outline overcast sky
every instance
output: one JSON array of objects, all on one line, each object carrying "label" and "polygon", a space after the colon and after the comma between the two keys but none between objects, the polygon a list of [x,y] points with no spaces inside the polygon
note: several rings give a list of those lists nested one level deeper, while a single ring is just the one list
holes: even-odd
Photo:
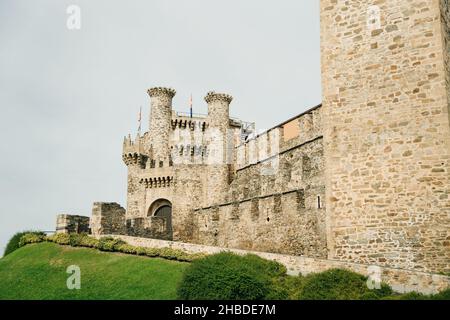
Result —
[{"label": "overcast sky", "polygon": [[[255,121],[259,129],[269,128],[321,102],[320,72],[319,0],[270,0],[140,0],[121,1],[117,0],[0,0],[0,126],[1,130],[0,187],[1,202],[0,225],[0,255],[11,234],[26,229],[54,230],[57,213],[90,215],[93,201],[111,201],[126,206],[126,168],[121,159],[123,135],[136,134],[139,106],[143,106],[143,128],[148,129],[149,99],[146,90],[153,86],[170,86],[178,91],[174,99],[174,109],[188,112],[189,94],[193,94],[194,112],[206,113],[206,105],[203,98],[209,90],[233,94],[230,114],[244,120]],[[73,4],[81,7],[81,30],[68,30],[66,8]]]}]

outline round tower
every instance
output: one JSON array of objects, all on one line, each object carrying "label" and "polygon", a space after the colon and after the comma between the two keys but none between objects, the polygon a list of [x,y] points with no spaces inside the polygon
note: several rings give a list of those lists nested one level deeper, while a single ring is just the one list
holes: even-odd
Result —
[{"label": "round tower", "polygon": [[229,106],[232,100],[233,99],[231,95],[220,93],[215,93],[213,90],[205,95],[205,100],[208,105],[208,122],[210,127],[219,128],[220,130],[225,132],[229,126]]},{"label": "round tower", "polygon": [[205,199],[208,199],[209,204],[212,205],[223,203],[228,190],[229,182],[229,163],[231,158],[229,152],[233,150],[228,148],[229,140],[229,111],[229,106],[233,98],[228,94],[209,92],[204,99],[208,105],[208,144],[207,148],[209,149],[207,161],[208,167],[208,177],[206,185],[206,190]]},{"label": "round tower", "polygon": [[157,167],[161,161],[168,161],[170,152],[169,147],[169,140],[172,106],[172,99],[175,95],[176,91],[170,88],[154,87],[147,91],[151,99],[151,110],[149,127],[150,143],[152,147],[152,157],[156,162]]}]

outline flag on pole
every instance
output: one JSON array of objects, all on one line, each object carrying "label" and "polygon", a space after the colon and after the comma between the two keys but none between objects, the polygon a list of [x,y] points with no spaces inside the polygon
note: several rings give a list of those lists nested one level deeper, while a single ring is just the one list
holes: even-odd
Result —
[{"label": "flag on pole", "polygon": [[139,135],[141,131],[141,127],[142,111],[142,107],[141,105],[138,117],[138,124],[139,122],[138,130]]},{"label": "flag on pole", "polygon": [[190,110],[190,115],[191,119],[193,117],[192,106],[193,102],[192,98],[192,94],[191,93],[189,102]]}]

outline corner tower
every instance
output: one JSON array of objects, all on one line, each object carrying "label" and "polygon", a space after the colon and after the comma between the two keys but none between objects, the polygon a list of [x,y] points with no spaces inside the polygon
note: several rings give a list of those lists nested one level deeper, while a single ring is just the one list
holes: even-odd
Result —
[{"label": "corner tower", "polygon": [[448,59],[449,49],[449,13],[447,0],[425,0],[359,1],[321,0],[321,46],[324,132],[326,166],[327,218],[329,258],[433,272],[450,271],[450,148]]}]

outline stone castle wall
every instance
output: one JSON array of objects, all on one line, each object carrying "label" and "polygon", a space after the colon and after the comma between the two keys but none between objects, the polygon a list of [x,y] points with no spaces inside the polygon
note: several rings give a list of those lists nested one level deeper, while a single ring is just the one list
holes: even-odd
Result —
[{"label": "stone castle wall", "polygon": [[90,223],[91,231],[94,236],[105,234],[126,234],[126,230],[125,209],[116,203],[94,202],[92,212]]},{"label": "stone castle wall", "polygon": [[197,243],[242,249],[321,257],[326,257],[326,231],[324,199],[325,195],[324,178],[324,161],[321,128],[320,108],[317,107],[266,132],[238,147],[237,156],[241,160],[236,163],[237,169],[233,180],[224,193],[225,202],[219,204],[194,210],[194,229],[193,238],[187,240]]},{"label": "stone castle wall", "polygon": [[441,14],[438,0],[402,1],[349,1],[321,0],[321,33],[324,145],[326,160],[327,219],[329,256],[334,259],[428,271],[450,271],[450,132],[442,38]]},{"label": "stone castle wall", "polygon": [[440,0],[441,8],[442,33],[443,42],[444,58],[446,78],[447,92],[448,104],[449,116],[450,118],[450,0]]},{"label": "stone castle wall", "polygon": [[90,219],[89,217],[76,215],[62,214],[57,215],[56,228],[56,233],[90,233],[90,229],[89,225]]}]

